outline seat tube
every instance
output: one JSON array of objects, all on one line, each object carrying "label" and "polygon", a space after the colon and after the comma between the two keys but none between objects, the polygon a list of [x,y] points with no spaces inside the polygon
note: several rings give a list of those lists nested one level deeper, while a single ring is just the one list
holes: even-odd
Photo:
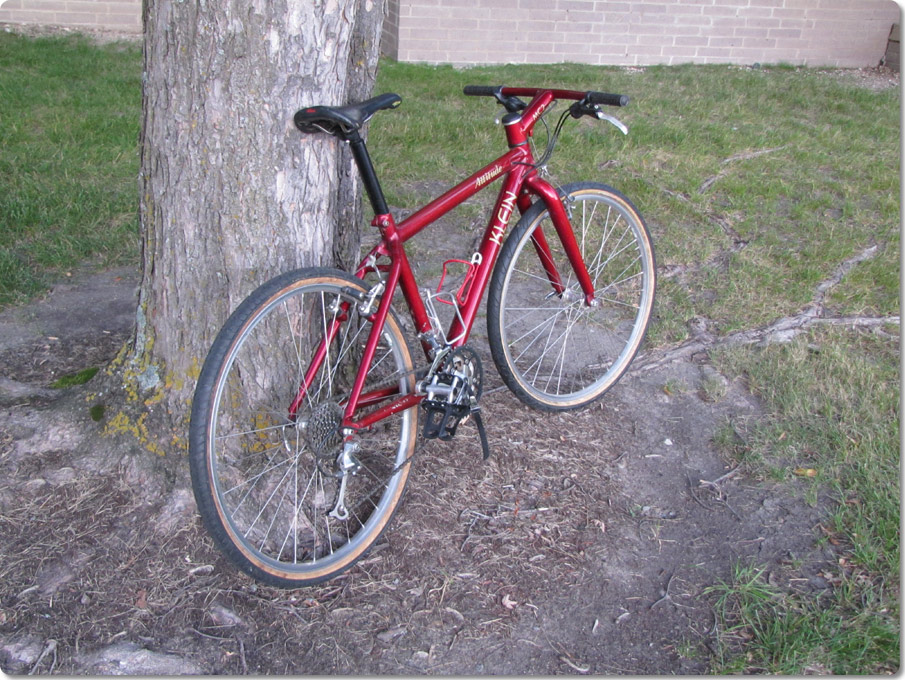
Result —
[{"label": "seat tube", "polygon": [[384,215],[390,212],[364,141],[356,129],[344,136],[350,145],[353,156],[359,171],[375,215]]}]

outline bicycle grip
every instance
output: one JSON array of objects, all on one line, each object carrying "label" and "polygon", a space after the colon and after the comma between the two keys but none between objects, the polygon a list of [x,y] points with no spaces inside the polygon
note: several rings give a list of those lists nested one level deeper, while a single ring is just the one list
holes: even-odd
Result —
[{"label": "bicycle grip", "polygon": [[465,95],[474,96],[495,96],[500,87],[498,86],[491,86],[469,85],[470,86],[465,86],[463,91]]},{"label": "bicycle grip", "polygon": [[600,92],[589,91],[586,96],[587,102],[594,104],[601,104],[620,107],[625,106],[629,103],[630,99],[627,95],[623,95]]}]

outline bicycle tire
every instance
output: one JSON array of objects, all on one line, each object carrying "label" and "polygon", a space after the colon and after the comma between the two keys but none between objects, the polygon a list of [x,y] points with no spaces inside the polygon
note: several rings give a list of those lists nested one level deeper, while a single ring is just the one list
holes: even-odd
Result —
[{"label": "bicycle tire", "polygon": [[[354,565],[383,532],[401,500],[417,438],[417,410],[411,407],[358,433],[360,448],[355,454],[362,467],[355,475],[346,475],[345,504],[349,514],[346,520],[329,515],[337,509],[341,483],[332,466],[344,446],[339,431],[343,399],[357,375],[361,352],[371,327],[370,314],[362,314],[360,300],[368,288],[362,281],[339,270],[312,268],[293,271],[265,283],[240,304],[217,335],[201,371],[195,392],[190,425],[190,467],[194,494],[204,525],[219,548],[234,565],[263,583],[283,587],[309,586],[330,579]],[[413,360],[397,317],[390,310],[365,386],[397,384],[403,394],[414,390]],[[289,410],[327,326],[342,321],[294,419]]]},{"label": "bicycle tire", "polygon": [[[651,238],[641,215],[624,195],[604,184],[584,182],[564,185],[559,190],[595,289],[596,307],[588,307],[542,201],[538,201],[525,212],[502,247],[488,290],[488,337],[492,358],[506,386],[523,402],[540,410],[557,411],[582,407],[600,398],[624,374],[641,345],[653,308],[656,266]],[[544,272],[538,252],[530,245],[536,229],[542,229],[566,291],[558,296]]]}]

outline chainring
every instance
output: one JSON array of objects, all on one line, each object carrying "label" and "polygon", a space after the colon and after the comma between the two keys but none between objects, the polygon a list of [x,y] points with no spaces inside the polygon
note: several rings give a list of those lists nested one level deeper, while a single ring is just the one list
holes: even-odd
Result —
[{"label": "chainring", "polygon": [[484,377],[482,365],[479,355],[467,345],[463,345],[452,352],[443,365],[442,372],[452,373],[457,372],[466,375],[471,395],[477,402],[481,397],[483,390],[483,381]]}]

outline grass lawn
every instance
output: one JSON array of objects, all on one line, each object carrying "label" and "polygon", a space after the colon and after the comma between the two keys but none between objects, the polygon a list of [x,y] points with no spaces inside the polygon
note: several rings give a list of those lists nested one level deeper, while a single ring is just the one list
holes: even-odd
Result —
[{"label": "grass lawn", "polygon": [[68,38],[33,39],[0,32],[0,306],[22,302],[46,289],[48,282],[87,260],[104,265],[138,260],[137,217],[138,134],[141,102],[140,81],[140,48],[135,45],[96,46],[84,39]]},{"label": "grass lawn", "polygon": [[[691,319],[702,320],[718,339],[817,307],[827,316],[857,319],[898,316],[900,289],[900,95],[897,87],[873,91],[851,75],[788,67],[701,66],[610,68],[569,65],[484,67],[465,70],[384,62],[376,91],[396,91],[404,98],[401,109],[376,116],[370,127],[371,150],[391,205],[413,207],[430,198],[424,187],[453,183],[493,158],[503,141],[492,100],[461,95],[466,84],[550,85],[624,93],[633,98],[629,108],[612,111],[631,128],[626,138],[608,124],[584,120],[566,127],[550,169],[557,180],[600,179],[630,196],[646,217],[654,238],[661,278],[648,348],[670,349],[689,339]],[[726,376],[743,378],[767,411],[759,422],[727,423],[717,442],[749,472],[812,500],[830,494],[833,510],[817,530],[819,539],[844,548],[829,595],[813,600],[775,588],[762,579],[758,564],[738,564],[734,580],[712,589],[723,635],[714,671],[798,674],[807,672],[878,673],[898,669],[900,634],[899,324],[871,328],[854,324],[815,327],[782,344],[726,346],[711,353],[714,363]],[[53,278],[86,260],[100,266],[138,260],[137,189],[141,56],[137,45],[96,46],[77,37],[32,39],[0,32],[0,306],[21,303],[42,292]]]}]

